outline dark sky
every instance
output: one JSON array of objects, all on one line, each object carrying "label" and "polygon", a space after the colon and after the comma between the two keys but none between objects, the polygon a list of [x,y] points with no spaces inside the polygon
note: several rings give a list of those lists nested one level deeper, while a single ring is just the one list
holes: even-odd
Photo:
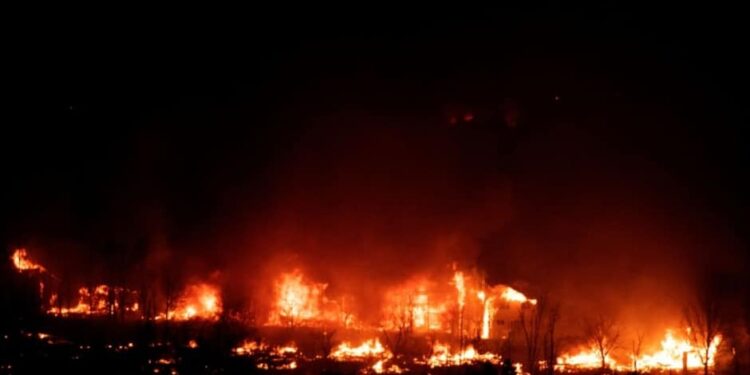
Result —
[{"label": "dark sky", "polygon": [[[455,260],[480,266],[493,281],[555,289],[570,296],[584,292],[594,305],[607,305],[613,294],[627,302],[645,288],[660,299],[703,270],[740,276],[748,267],[747,111],[748,62],[742,51],[747,32],[732,11],[633,10],[607,4],[596,11],[550,8],[533,10],[501,9],[413,16],[358,12],[354,16],[257,14],[241,20],[187,20],[175,25],[160,22],[83,24],[61,20],[38,27],[28,24],[14,30],[6,59],[11,61],[1,152],[3,178],[0,241],[5,249],[24,245],[58,269],[106,272],[166,259],[201,275],[219,269],[229,278],[251,278],[254,271],[281,258],[312,269],[322,279],[393,278]],[[469,122],[460,121],[467,112],[475,117]]]}]

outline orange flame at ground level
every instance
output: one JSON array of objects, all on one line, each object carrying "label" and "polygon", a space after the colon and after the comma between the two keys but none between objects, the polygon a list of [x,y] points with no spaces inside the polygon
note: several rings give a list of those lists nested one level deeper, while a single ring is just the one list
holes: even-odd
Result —
[{"label": "orange flame at ground level", "polygon": [[[634,360],[639,369],[650,370],[677,370],[685,368],[690,369],[698,369],[703,367],[701,349],[693,346],[688,340],[675,338],[671,330],[667,330],[663,339],[660,344],[660,349],[652,353],[646,353],[636,358],[630,357],[631,363],[622,364],[607,354],[605,361],[608,367],[624,371],[630,369]],[[601,367],[601,354],[594,348],[584,348],[574,355],[568,354],[558,357],[555,369],[561,371],[574,368],[592,369]],[[710,344],[708,352],[708,367],[714,366],[716,353],[721,342],[721,336],[716,336]]]},{"label": "orange flame at ground level", "polygon": [[261,342],[251,341],[245,340],[241,345],[232,349],[232,352],[236,355],[252,355],[260,353],[268,353],[280,356],[288,356],[295,355],[298,351],[297,346],[293,343],[278,347],[271,347]]},{"label": "orange flame at ground level", "polygon": [[387,373],[394,373],[399,374],[404,371],[399,366],[395,364],[391,364],[389,367],[385,367],[386,359],[381,359],[374,364],[371,368],[374,372],[378,374]]},{"label": "orange flame at ground level", "polygon": [[[602,363],[600,353],[594,348],[590,348],[581,350],[575,354],[565,354],[559,357],[558,357],[555,369],[561,371],[568,368],[587,368],[591,369],[600,368]],[[605,363],[610,367],[616,367],[616,363],[608,354],[605,358]]]},{"label": "orange flame at ground level", "polygon": [[346,359],[352,359],[374,357],[386,355],[390,357],[390,353],[383,346],[378,339],[371,339],[358,346],[353,346],[348,342],[344,342],[338,345],[336,349],[331,353],[331,357],[339,360]]},{"label": "orange flame at ground level", "polygon": [[495,364],[499,363],[501,358],[499,355],[492,353],[479,353],[470,345],[466,347],[463,351],[455,352],[451,352],[449,345],[437,342],[433,345],[432,355],[425,361],[431,367],[456,366],[473,363],[484,362],[489,362]]},{"label": "orange flame at ground level", "polygon": [[[684,357],[686,368],[691,369],[702,368],[703,365],[701,349],[693,347],[688,340],[678,340],[673,337],[671,330],[667,330],[664,338],[661,343],[661,350],[651,354],[647,354],[637,358],[636,362],[640,368],[649,369],[681,369],[683,366],[683,357]],[[714,366],[715,356],[722,339],[721,336],[716,336],[712,341],[708,349],[708,367]]]},{"label": "orange flame at ground level", "polygon": [[[112,314],[120,308],[121,296],[133,293],[121,287],[111,287],[105,284],[101,284],[93,288],[81,287],[78,291],[78,300],[75,306],[62,307],[56,306],[59,301],[59,297],[55,292],[50,296],[48,314],[60,316],[77,315],[103,315]],[[124,306],[125,311],[132,312],[138,311],[138,302],[133,302],[132,304]]]}]

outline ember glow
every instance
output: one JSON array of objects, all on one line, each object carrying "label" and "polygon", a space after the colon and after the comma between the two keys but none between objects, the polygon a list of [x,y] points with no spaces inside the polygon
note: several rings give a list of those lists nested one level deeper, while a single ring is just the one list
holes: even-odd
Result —
[{"label": "ember glow", "polygon": [[28,254],[26,249],[21,248],[15,250],[11,256],[11,259],[15,267],[19,272],[24,271],[29,271],[34,270],[42,272],[45,272],[46,270],[43,266],[33,261]]}]

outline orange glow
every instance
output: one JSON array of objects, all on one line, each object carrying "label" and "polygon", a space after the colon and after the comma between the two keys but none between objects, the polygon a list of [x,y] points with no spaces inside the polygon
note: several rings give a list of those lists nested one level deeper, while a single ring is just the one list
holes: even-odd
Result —
[{"label": "orange glow", "polygon": [[232,352],[237,355],[254,355],[260,353],[269,353],[278,356],[292,356],[298,353],[298,349],[294,342],[280,347],[269,347],[268,345],[254,341],[249,341],[245,340],[241,345],[232,349]]},{"label": "orange glow", "polygon": [[[512,311],[524,303],[536,303],[536,300],[526,298],[522,293],[503,285],[487,286],[480,274],[453,269],[450,279],[436,282],[424,277],[414,278],[387,290],[384,300],[381,327],[387,330],[412,330],[418,332],[434,331],[485,339],[507,335],[507,327],[492,327],[496,315],[500,313],[503,319],[507,319],[517,314]],[[502,304],[496,302],[501,300],[507,301]],[[500,330],[493,333],[493,328]]]},{"label": "orange glow", "polygon": [[218,319],[222,311],[222,301],[220,295],[219,290],[216,286],[204,283],[201,283],[188,286],[177,301],[175,309],[169,312],[169,319],[180,320],[200,319],[213,320]]},{"label": "orange glow", "polygon": [[403,371],[399,366],[395,364],[391,364],[387,369],[384,364],[388,359],[381,359],[376,362],[371,368],[374,372],[379,374],[384,373],[394,373],[399,374],[403,372]]},{"label": "orange glow", "polygon": [[320,307],[322,303],[323,293],[327,285],[325,284],[308,282],[298,269],[290,273],[284,273],[276,283],[275,288],[276,295],[275,303],[270,314],[268,324],[275,325],[296,325],[306,321],[315,320],[319,320],[323,318]]},{"label": "orange glow", "polygon": [[47,312],[48,314],[66,316],[71,314],[92,315],[101,315],[109,313],[109,307],[108,303],[110,294],[110,289],[108,285],[101,284],[92,289],[84,287],[79,288],[78,292],[79,298],[76,306],[68,307],[55,307],[58,298],[57,294],[53,294],[50,299],[51,308]]},{"label": "orange glow", "polygon": [[[700,350],[692,346],[688,340],[675,338],[671,330],[667,330],[658,350],[639,356],[636,360],[639,369],[652,370],[679,370],[683,368],[683,355],[686,360],[685,364],[688,369],[698,369],[703,367]],[[556,369],[562,371],[567,369],[580,368],[592,369],[601,367],[601,361],[598,351],[593,348],[579,350],[575,355],[565,354],[557,359]],[[708,363],[709,367],[714,366],[716,353],[721,342],[721,336],[716,336],[709,347]],[[631,363],[620,363],[608,355],[606,359],[607,366],[620,370],[630,369]]]},{"label": "orange glow", "polygon": [[354,346],[346,341],[342,343],[331,353],[331,357],[338,360],[349,359],[357,359],[382,356],[386,353],[389,358],[391,356],[382,345],[378,339],[371,339],[358,346]]},{"label": "orange glow", "polygon": [[449,345],[436,342],[433,346],[432,354],[425,362],[432,367],[455,366],[466,364],[484,362],[489,362],[494,364],[498,364],[501,358],[500,356],[492,353],[479,353],[470,345],[465,348],[462,352],[451,352]]},{"label": "orange glow", "polygon": [[276,354],[281,356],[286,355],[292,355],[297,353],[298,349],[294,343],[292,343],[281,347],[277,347],[272,351]]},{"label": "orange glow", "polygon": [[240,355],[251,355],[255,353],[267,350],[267,345],[253,341],[247,341],[247,340],[242,343],[242,345],[234,348],[232,350],[235,354]]},{"label": "orange glow", "polygon": [[[65,317],[69,315],[105,315],[114,314],[120,307],[121,296],[126,296],[132,298],[136,295],[133,292],[121,287],[111,287],[105,284],[101,284],[93,288],[81,287],[78,291],[78,300],[75,306],[58,307],[59,297],[56,293],[52,293],[49,300],[49,307],[47,314]],[[137,312],[139,307],[137,302],[132,302],[132,304],[124,306],[124,310],[128,312]]]},{"label": "orange glow", "polygon": [[[646,354],[637,359],[638,366],[645,369],[681,369],[683,366],[683,355],[686,355],[687,365],[688,369],[702,368],[703,364],[701,360],[701,356],[700,349],[694,347],[686,340],[679,340],[674,338],[671,331],[667,330],[664,338],[661,343],[661,350],[651,354]],[[708,362],[708,366],[713,366],[716,352],[721,341],[721,336],[716,336],[709,347]]]},{"label": "orange glow", "polygon": [[447,315],[448,303],[443,299],[438,298],[440,293],[430,293],[430,284],[427,280],[419,278],[411,280],[400,286],[392,288],[387,292],[384,300],[382,325],[384,329],[393,330],[413,329],[419,331],[437,331],[444,330],[450,326]]},{"label": "orange glow", "polygon": [[19,272],[26,271],[37,270],[41,272],[45,272],[46,270],[43,266],[39,264],[34,262],[29,256],[26,249],[21,248],[15,250],[11,256],[11,260],[12,260],[15,267]]},{"label": "orange glow", "polygon": [[460,310],[464,309],[466,298],[466,292],[464,276],[462,272],[456,271],[454,275],[453,281],[457,291],[457,304]]},{"label": "orange glow", "polygon": [[[555,368],[561,371],[564,369],[573,368],[584,368],[593,369],[600,368],[602,361],[599,352],[594,348],[580,349],[576,354],[571,355],[569,354],[565,354],[558,358]],[[608,354],[605,359],[606,364],[610,367],[616,367],[616,363]]]},{"label": "orange glow", "polygon": [[522,293],[510,287],[507,287],[501,296],[504,299],[509,302],[514,302],[525,303],[527,302],[533,305],[537,303],[537,299],[529,299]]},{"label": "orange glow", "polygon": [[485,291],[480,291],[476,293],[478,298],[481,302],[482,306],[482,322],[480,338],[485,339],[490,339],[490,325],[491,317],[493,310],[493,298],[487,298]]}]

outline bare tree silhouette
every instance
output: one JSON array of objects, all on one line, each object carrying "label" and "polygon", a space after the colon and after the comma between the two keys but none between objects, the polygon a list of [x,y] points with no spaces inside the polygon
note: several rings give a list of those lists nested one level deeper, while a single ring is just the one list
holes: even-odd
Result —
[{"label": "bare tree silhouette", "polygon": [[547,369],[547,373],[550,375],[554,375],[554,366],[556,362],[557,355],[556,340],[556,327],[560,317],[560,310],[561,308],[559,303],[550,304],[544,338],[544,352]]},{"label": "bare tree silhouette", "polygon": [[638,373],[638,359],[642,353],[642,345],[644,337],[644,333],[642,331],[638,331],[635,335],[631,342],[631,352],[633,371],[634,373]]},{"label": "bare tree silhouette", "polygon": [[601,361],[601,369],[607,369],[608,366],[607,361],[611,353],[615,351],[618,347],[620,337],[620,333],[619,329],[613,320],[603,315],[600,315],[594,319],[584,322],[584,333],[587,341],[596,351]]},{"label": "bare tree silhouette", "polygon": [[541,341],[543,337],[544,327],[547,310],[546,305],[546,301],[542,300],[537,305],[528,304],[523,304],[519,312],[519,323],[523,335],[526,351],[526,366],[532,375],[537,374],[538,370],[538,357]]},{"label": "bare tree silhouette", "polygon": [[692,345],[698,348],[697,352],[704,369],[704,375],[708,375],[709,371],[711,351],[714,347],[714,342],[719,335],[722,323],[721,318],[721,313],[718,299],[708,290],[703,290],[693,300],[684,307],[683,313],[686,324],[688,328],[688,335]]}]

